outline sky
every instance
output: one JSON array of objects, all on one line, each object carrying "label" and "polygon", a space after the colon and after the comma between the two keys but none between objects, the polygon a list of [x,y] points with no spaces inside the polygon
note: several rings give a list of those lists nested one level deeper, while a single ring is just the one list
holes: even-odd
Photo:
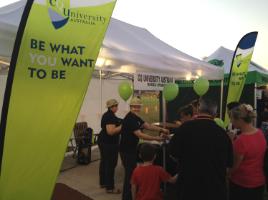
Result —
[{"label": "sky", "polygon": [[[118,0],[113,13],[113,17],[125,22],[141,27],[145,28],[157,37],[163,41],[183,52],[200,59],[213,53],[218,47],[223,46],[234,51],[240,39],[248,32],[255,31],[259,32],[252,59],[253,61],[262,66],[268,68],[268,0],[179,0]],[[17,0],[0,0],[0,7],[13,2]]]}]

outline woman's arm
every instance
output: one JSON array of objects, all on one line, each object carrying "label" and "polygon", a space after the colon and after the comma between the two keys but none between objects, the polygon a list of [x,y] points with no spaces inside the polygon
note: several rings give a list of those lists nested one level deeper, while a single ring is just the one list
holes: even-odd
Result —
[{"label": "woman's arm", "polygon": [[113,136],[111,135],[115,135],[119,133],[120,133],[122,125],[121,127],[121,125],[116,127],[116,125],[112,124],[107,124],[106,126],[107,134]]},{"label": "woman's arm", "polygon": [[164,128],[159,127],[148,123],[146,121],[143,125],[143,128],[154,131],[157,131],[162,132],[166,134],[169,134],[169,130]]},{"label": "woman's arm", "polygon": [[244,155],[240,155],[236,153],[234,153],[234,162],[233,167],[229,170],[229,174],[233,174],[231,173],[236,170],[240,165],[243,159],[244,159]]},{"label": "woman's arm", "polygon": [[162,137],[158,136],[151,136],[144,133],[140,130],[136,130],[135,132],[134,130],[134,134],[141,139],[146,140],[152,140],[161,141],[164,139]]}]

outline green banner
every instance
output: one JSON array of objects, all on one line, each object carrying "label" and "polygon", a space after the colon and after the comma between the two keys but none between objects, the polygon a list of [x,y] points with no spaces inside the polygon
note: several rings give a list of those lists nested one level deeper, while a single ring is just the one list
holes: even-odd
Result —
[{"label": "green banner", "polygon": [[[234,53],[230,75],[229,82],[227,98],[227,102],[226,105],[231,102],[235,102],[233,101],[239,102],[244,86],[247,76],[249,66],[252,56],[255,44],[257,37],[258,32],[253,32],[246,34],[240,41]],[[229,122],[229,118],[228,116],[227,109],[226,108],[225,117],[225,126],[227,126]]]},{"label": "green banner", "polygon": [[89,84],[94,67],[116,0],[86,0],[82,1],[74,0],[28,0],[25,8],[13,51],[5,95],[0,128],[0,160],[1,164],[0,187],[0,200],[50,200],[69,139]]}]

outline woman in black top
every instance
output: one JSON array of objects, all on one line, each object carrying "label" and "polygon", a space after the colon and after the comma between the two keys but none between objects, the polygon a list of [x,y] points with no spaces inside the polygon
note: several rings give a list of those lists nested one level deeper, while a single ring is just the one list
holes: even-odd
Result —
[{"label": "woman in black top", "polygon": [[119,143],[119,134],[121,130],[121,122],[122,120],[115,115],[118,109],[118,103],[115,99],[111,99],[106,102],[107,110],[103,115],[101,121],[101,127],[102,129],[98,138],[98,144],[100,151],[101,158],[100,162],[99,171],[100,183],[100,187],[105,188],[107,193],[113,193],[118,194],[122,192],[118,189],[115,189],[114,184],[114,174],[118,159]]}]

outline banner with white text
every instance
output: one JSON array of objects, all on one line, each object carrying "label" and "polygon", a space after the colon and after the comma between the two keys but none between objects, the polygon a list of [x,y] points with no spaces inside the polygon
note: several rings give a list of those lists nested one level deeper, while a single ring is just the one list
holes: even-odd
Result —
[{"label": "banner with white text", "polygon": [[0,129],[0,200],[50,200],[65,152],[70,137],[90,81],[94,67],[116,0],[28,0],[26,4],[17,35],[11,61],[4,99]]},{"label": "banner with white text", "polygon": [[[226,105],[231,102],[235,102],[233,101],[239,102],[244,86],[246,79],[250,62],[253,54],[255,43],[257,38],[258,32],[252,32],[247,34],[240,40],[234,53],[231,70],[229,76],[228,91]],[[225,117],[225,126],[227,126],[230,120],[226,108]]]}]

